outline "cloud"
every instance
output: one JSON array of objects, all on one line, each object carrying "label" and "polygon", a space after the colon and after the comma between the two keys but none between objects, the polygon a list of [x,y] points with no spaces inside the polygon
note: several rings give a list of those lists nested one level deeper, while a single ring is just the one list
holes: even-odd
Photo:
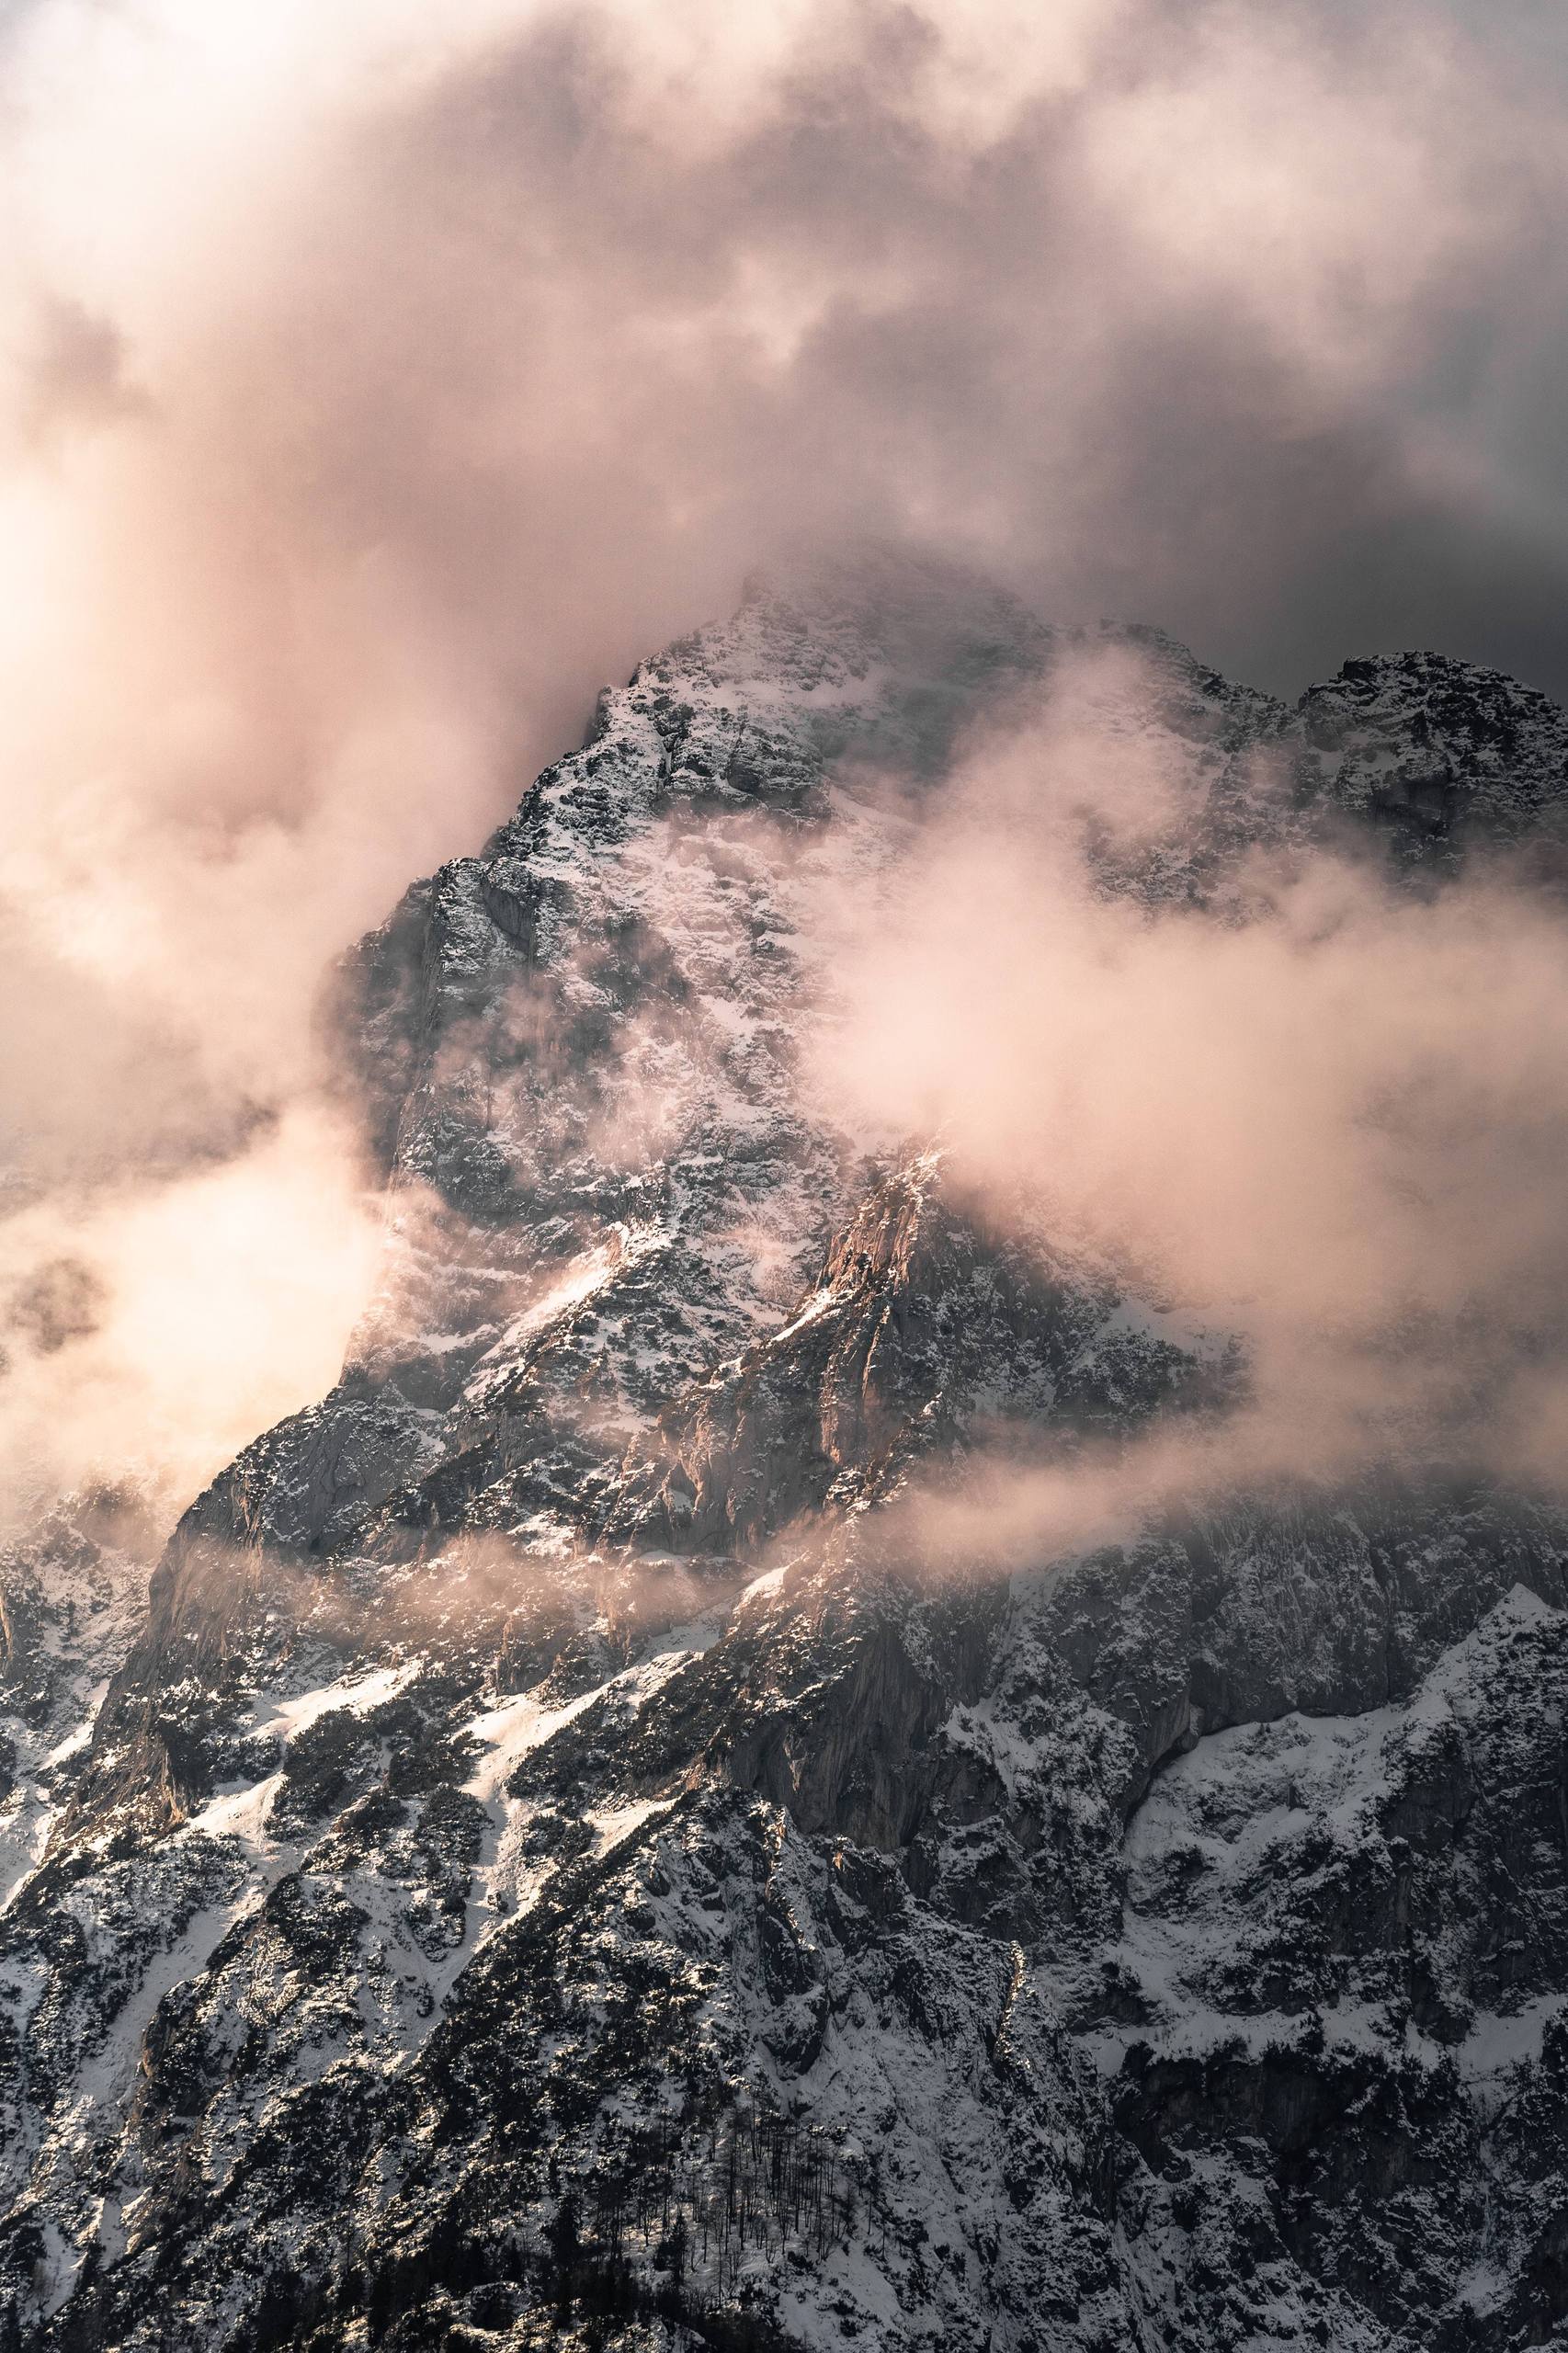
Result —
[{"label": "cloud", "polygon": [[276,1127],[224,1163],[82,1198],[49,1195],[0,1222],[0,1300],[6,1311],[6,1360],[0,1371],[0,1480],[7,1521],[77,1482],[132,1483],[163,1506],[177,1508],[259,1430],[333,1384],[347,1332],[378,1266],[379,1225],[363,1207],[353,1142],[319,1110],[293,1106]]},{"label": "cloud", "polygon": [[[802,0],[760,13],[692,0],[306,6],[33,0],[0,43],[0,915],[26,983],[0,1009],[4,1121],[24,1219],[45,1195],[68,1223],[165,1202],[225,1162],[277,1183],[283,1232],[305,1197],[284,1144],[313,1149],[321,1061],[311,1013],[328,961],[421,870],[482,837],[540,763],[574,737],[602,680],[733,598],[742,574],[787,539],[905,534],[988,564],[1055,613],[1135,608],[1199,642],[1206,656],[1281,686],[1389,640],[1425,639],[1562,679],[1562,256],[1545,235],[1564,181],[1562,88],[1527,16],[1415,5],[1357,18],[1322,0],[1260,12],[1209,0],[1076,0],[1055,9]],[[313,1316],[298,1347],[275,1330],[272,1397],[309,1395],[323,1357]],[[314,1241],[336,1231],[338,1176]]]},{"label": "cloud", "polygon": [[822,1103],[838,1120],[940,1133],[954,1188],[1025,1236],[1040,1231],[1120,1264],[1129,1281],[1241,1334],[1252,1362],[1251,1404],[1221,1431],[1158,1439],[1166,1473],[1176,1454],[1203,1478],[1335,1474],[1381,1458],[1469,1465],[1562,1483],[1558,1439],[1568,1387],[1568,1232],[1560,1187],[1568,1133],[1568,937],[1559,903],[1495,864],[1435,892],[1398,886],[1381,864],[1318,852],[1245,859],[1214,910],[1106,895],[1100,884],[1106,842],[1191,838],[1195,747],[1158,727],[1160,684],[1126,648],[1072,656],[1044,709],[977,746],[922,827],[880,903],[823,911],[837,1006],[816,1053]]}]

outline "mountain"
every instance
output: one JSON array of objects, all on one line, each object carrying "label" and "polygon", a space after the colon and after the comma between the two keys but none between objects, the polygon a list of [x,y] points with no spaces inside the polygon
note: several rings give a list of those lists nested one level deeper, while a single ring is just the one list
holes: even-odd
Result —
[{"label": "mountain", "polygon": [[[998,1229],[954,1181],[940,1139],[838,1132],[805,1081],[801,1042],[824,1006],[822,911],[875,894],[975,726],[1039,695],[1073,654],[1112,648],[1144,683],[1099,723],[1160,740],[1181,791],[1158,825],[1085,844],[1103,891],[1225,911],[1253,852],[1357,835],[1414,891],[1493,848],[1552,873],[1568,802],[1568,717],[1497,675],[1424,654],[1353,663],[1292,709],[1225,681],[1153,630],[1052,631],[989,586],[939,566],[877,558],[770,585],[603,696],[585,745],[542,774],[486,847],[417,885],[342,971],[331,1017],[389,1200],[385,1279],[331,1395],[255,1440],[186,1513],[141,1592],[146,1540],[125,1497],[70,1498],[0,1562],[10,1887],[0,1920],[0,2069],[6,2079],[3,2344],[17,2348],[739,2347],[1035,2353],[1283,2347],[1497,2353],[1568,2331],[1568,1514],[1450,1471],[1188,1501],[1090,1548],[999,1552],[963,1518],[997,1440],[1067,1464],[1164,1419],[1221,1417],[1247,1378],[1237,1344],[1063,1233]],[[911,1504],[926,1493],[955,1506],[935,1533]]]}]

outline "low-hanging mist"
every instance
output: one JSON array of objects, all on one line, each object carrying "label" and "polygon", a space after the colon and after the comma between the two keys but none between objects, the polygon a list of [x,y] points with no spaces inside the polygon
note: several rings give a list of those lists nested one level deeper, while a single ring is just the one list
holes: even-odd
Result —
[{"label": "low-hanging mist", "polygon": [[[1183,842],[1193,824],[1192,747],[1158,728],[1158,685],[1124,647],[1067,659],[1041,709],[976,744],[947,792],[914,811],[905,850],[880,894],[824,897],[836,1009],[814,1052],[821,1099],[841,1119],[941,1138],[950,1183],[994,1229],[1086,1251],[1153,1299],[1236,1334],[1248,1361],[1248,1402],[1215,1426],[1156,1431],[1134,1472],[1091,1464],[1080,1483],[1095,1514],[1133,1484],[1343,1475],[1375,1462],[1493,1472],[1559,1488],[1568,1373],[1568,1235],[1561,1174],[1568,1150],[1568,938],[1560,895],[1498,857],[1414,881],[1376,833],[1343,847],[1244,852],[1208,894],[1153,898],[1106,887],[1106,861]],[[1288,791],[1284,765],[1257,754],[1259,791]],[[1051,1472],[1039,1494],[1043,1526],[1061,1479]]]}]

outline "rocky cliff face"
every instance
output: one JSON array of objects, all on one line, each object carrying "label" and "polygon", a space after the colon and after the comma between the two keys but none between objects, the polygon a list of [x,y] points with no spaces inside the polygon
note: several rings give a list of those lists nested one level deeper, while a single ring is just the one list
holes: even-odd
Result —
[{"label": "rocky cliff face", "polygon": [[[1214,1501],[1024,1566],[921,1540],[903,1508],[915,1472],[961,1496],[982,1440],[1070,1456],[1169,1415],[1221,1414],[1246,1374],[1233,1346],[1049,1233],[1025,1249],[954,1193],[937,1145],[836,1134],[800,1082],[824,890],[875,890],[913,798],[937,790],[965,725],[1038,684],[1074,642],[971,581],[893,566],[750,597],[738,616],[650,661],[483,849],[417,886],[343,977],[344,1071],[383,1160],[392,1212],[386,1280],[333,1394],[251,1445],[185,1516],[141,1601],[135,1534],[110,1498],[64,1510],[0,1567],[10,1895],[0,1919],[0,2067],[6,2076],[3,2344],[55,2348],[613,2345],[915,2348],[1505,2347],[1551,2341],[1568,2324],[1568,1516],[1455,1477]],[[1568,720],[1507,680],[1422,654],[1354,665],[1288,710],[1148,632],[1123,632],[1153,683],[1135,717],[1179,747],[1184,799],[1159,838],[1095,850],[1106,890],[1221,899],[1245,850],[1361,828],[1424,888],[1481,845],[1550,862],[1568,803]]]}]

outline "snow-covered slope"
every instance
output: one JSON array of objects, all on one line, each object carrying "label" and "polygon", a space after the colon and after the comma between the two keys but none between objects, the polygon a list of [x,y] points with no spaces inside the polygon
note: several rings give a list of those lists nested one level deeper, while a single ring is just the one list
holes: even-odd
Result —
[{"label": "snow-covered slope", "polygon": [[[109,1538],[64,1518],[5,1569],[5,1643],[26,1732],[15,1889],[0,1918],[0,2063],[7,2075],[4,2268],[13,2347],[662,2346],[983,2348],[1496,2347],[1547,2341],[1568,2312],[1568,1796],[1563,1729],[1568,1519],[1457,1481],[1230,1499],[1021,1563],[923,1542],[903,1507],[915,1467],[961,1499],[976,1440],[1113,1445],[1156,1415],[1221,1414],[1245,1371],[1231,1345],[1058,1236],[1025,1250],[953,1193],[939,1144],[836,1133],[801,1079],[801,1041],[822,1009],[824,909],[875,890],[962,736],[1085,646],[1126,649],[1146,690],[1105,722],[1165,745],[1184,789],[1162,831],[1098,856],[1103,888],[1203,901],[1247,848],[1371,824],[1398,863],[1551,847],[1564,803],[1568,722],[1508,682],[1426,655],[1353,665],[1292,711],[1216,676],[1156,631],[1051,632],[983,583],[892,560],[756,591],[737,616],[648,662],[483,849],[416,887],[342,976],[343,1073],[384,1159],[392,1223],[384,1286],[332,1395],[251,1445],[180,1523],[133,1629]],[[47,1555],[71,1586],[23,1608]]]},{"label": "snow-covered slope", "polygon": [[66,1790],[89,1743],[97,1709],[137,1634],[145,1605],[149,1552],[156,1551],[155,1523],[144,1500],[133,1495],[98,1492],[64,1497],[20,1539],[0,1549],[0,1907],[42,1855]]}]

